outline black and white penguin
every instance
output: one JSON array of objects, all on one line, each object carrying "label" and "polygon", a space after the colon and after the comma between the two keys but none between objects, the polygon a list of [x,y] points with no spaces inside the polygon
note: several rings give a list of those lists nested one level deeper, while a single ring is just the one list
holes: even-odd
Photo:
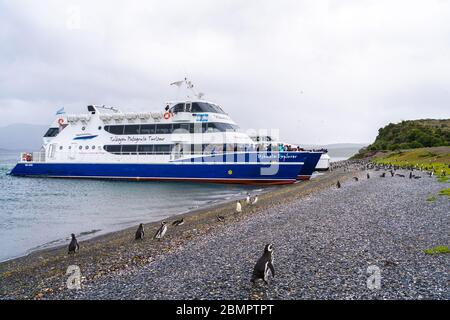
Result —
[{"label": "black and white penguin", "polygon": [[257,195],[251,199],[251,205],[255,205],[258,201],[258,196]]},{"label": "black and white penguin", "polygon": [[242,206],[239,200],[236,204],[236,208],[235,213],[241,213],[242,211]]},{"label": "black and white penguin", "polygon": [[164,236],[167,231],[167,224],[164,220],[161,224],[160,228],[157,231],[153,238],[156,239],[158,239],[160,241],[163,236]]},{"label": "black and white penguin", "polygon": [[250,195],[251,194],[247,193],[246,200],[246,204],[249,205],[250,203]]},{"label": "black and white penguin", "polygon": [[145,232],[144,231],[144,227],[142,223],[141,223],[138,228],[135,235],[135,240],[143,240]]},{"label": "black and white penguin", "polygon": [[263,255],[260,257],[255,266],[253,272],[251,280],[253,283],[258,279],[263,279],[263,281],[267,284],[268,277],[269,273],[269,270],[272,274],[272,278],[273,277],[275,276],[275,272],[273,264],[273,244],[267,244],[265,247]]},{"label": "black and white penguin", "polygon": [[337,181],[336,187],[339,189],[340,187],[341,189],[341,185],[340,181]]},{"label": "black and white penguin", "polygon": [[75,253],[79,251],[79,245],[76,238],[74,234],[71,234],[71,236],[72,238],[68,248],[68,254]]},{"label": "black and white penguin", "polygon": [[370,179],[370,175],[371,174],[367,173],[367,179]]},{"label": "black and white penguin", "polygon": [[353,177],[353,178],[355,181],[359,181],[359,178],[357,177]]},{"label": "black and white penguin", "polygon": [[220,222],[225,222],[225,217],[224,216],[218,215],[217,217],[217,221]]},{"label": "black and white penguin", "polygon": [[380,177],[385,178],[386,173],[384,171],[380,176]]},{"label": "black and white penguin", "polygon": [[172,224],[172,226],[180,226],[184,224],[184,218],[182,218],[182,219],[174,221]]},{"label": "black and white penguin", "polygon": [[409,179],[412,179],[413,175],[411,170],[409,174]]}]

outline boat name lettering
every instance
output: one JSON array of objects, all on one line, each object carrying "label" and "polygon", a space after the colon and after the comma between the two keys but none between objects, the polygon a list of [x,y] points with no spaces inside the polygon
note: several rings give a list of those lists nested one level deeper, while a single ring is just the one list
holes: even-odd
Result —
[{"label": "boat name lettering", "polygon": [[165,141],[165,139],[164,137],[156,136],[148,135],[150,136],[138,136],[140,137],[134,136],[128,136],[122,137],[116,136],[110,137],[110,139],[112,142],[116,142],[120,143],[125,142],[139,142],[158,141]]}]

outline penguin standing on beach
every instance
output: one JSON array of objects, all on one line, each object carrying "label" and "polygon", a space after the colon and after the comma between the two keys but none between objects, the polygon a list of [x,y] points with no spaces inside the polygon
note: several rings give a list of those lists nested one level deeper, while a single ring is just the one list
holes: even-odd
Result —
[{"label": "penguin standing on beach", "polygon": [[251,205],[255,205],[258,201],[258,196],[256,195],[251,201]]},{"label": "penguin standing on beach", "polygon": [[142,223],[141,223],[138,228],[135,235],[135,240],[143,240],[145,232],[144,231],[144,227]]},{"label": "penguin standing on beach", "polygon": [[384,171],[380,176],[380,177],[385,178],[386,173]]},{"label": "penguin standing on beach", "polygon": [[235,212],[237,213],[241,213],[242,211],[242,206],[239,200],[236,204],[236,208]]},{"label": "penguin standing on beach", "polygon": [[167,224],[164,220],[161,224],[160,228],[157,231],[153,238],[156,239],[158,239],[159,242],[163,236],[164,236],[167,231]]},{"label": "penguin standing on beach", "polygon": [[367,173],[367,179],[370,179],[370,175],[371,174]]},{"label": "penguin standing on beach", "polygon": [[71,236],[72,238],[68,248],[68,254],[75,253],[79,251],[79,245],[76,238],[74,234],[72,232]]},{"label": "penguin standing on beach", "polygon": [[336,187],[339,189],[340,187],[341,189],[341,185],[340,181],[337,181]]},{"label": "penguin standing on beach", "polygon": [[409,179],[412,179],[413,175],[411,170],[409,174]]},{"label": "penguin standing on beach", "polygon": [[182,219],[174,221],[172,224],[172,226],[180,226],[184,224],[184,218],[182,218]]},{"label": "penguin standing on beach", "polygon": [[247,193],[246,200],[246,204],[249,205],[250,203],[250,195],[251,194]]},{"label": "penguin standing on beach", "polygon": [[357,177],[353,177],[353,178],[355,181],[359,181],[359,178]]},{"label": "penguin standing on beach", "polygon": [[275,276],[275,272],[273,264],[273,244],[267,244],[265,247],[263,255],[260,257],[255,266],[254,269],[251,280],[253,283],[258,279],[263,279],[263,281],[267,284],[268,284],[267,279],[268,281],[269,270],[272,274],[272,278],[273,277]]}]

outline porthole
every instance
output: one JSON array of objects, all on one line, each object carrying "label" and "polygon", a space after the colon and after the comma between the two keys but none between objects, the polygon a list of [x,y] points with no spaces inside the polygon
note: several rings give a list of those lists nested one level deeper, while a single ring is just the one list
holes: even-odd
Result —
[{"label": "porthole", "polygon": [[94,146],[92,146],[92,149],[95,150],[97,148]]},{"label": "porthole", "polygon": [[82,131],[85,131],[86,127],[83,126],[82,129]]},{"label": "porthole", "polygon": [[85,146],[85,149],[88,150],[89,148],[89,146]]},{"label": "porthole", "polygon": [[68,149],[71,150],[71,148],[73,147],[69,146]]},{"label": "porthole", "polygon": [[79,150],[82,150],[82,146],[79,146]]},{"label": "porthole", "polygon": [[99,125],[98,130],[102,130],[102,127],[100,126]]},{"label": "porthole", "polygon": [[62,150],[63,150],[63,146],[60,146],[59,149]]}]

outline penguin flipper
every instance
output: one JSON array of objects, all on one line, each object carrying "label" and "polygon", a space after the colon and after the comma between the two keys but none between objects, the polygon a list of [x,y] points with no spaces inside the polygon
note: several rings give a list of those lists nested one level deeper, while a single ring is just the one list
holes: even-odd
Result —
[{"label": "penguin flipper", "polygon": [[273,277],[275,276],[275,271],[272,263],[270,261],[268,265],[268,266],[271,272]]}]

